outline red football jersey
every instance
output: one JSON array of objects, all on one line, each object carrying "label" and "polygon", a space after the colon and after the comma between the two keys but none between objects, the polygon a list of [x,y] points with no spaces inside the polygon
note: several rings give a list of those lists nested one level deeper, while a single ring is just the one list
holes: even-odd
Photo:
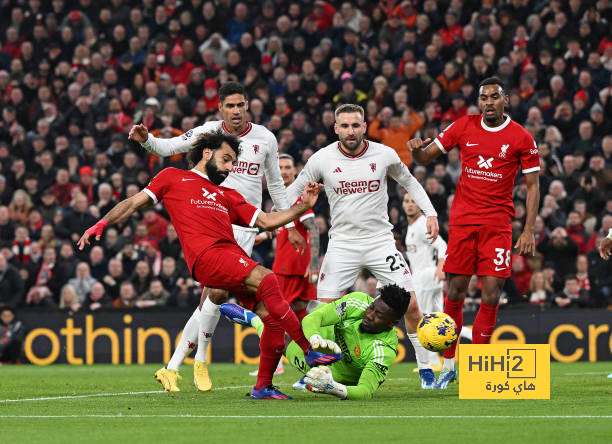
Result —
[{"label": "red football jersey", "polygon": [[450,225],[484,225],[503,226],[509,224],[514,216],[514,208],[512,198],[513,187],[519,165],[523,174],[540,170],[540,163],[537,145],[528,131],[507,116],[503,124],[495,128],[487,127],[482,120],[482,115],[468,115],[459,119],[447,127],[434,141],[445,154],[456,146],[459,148],[462,170],[457,186],[450,213]]},{"label": "red football jersey", "polygon": [[235,190],[216,185],[208,180],[207,176],[194,169],[187,171],[174,168],[166,168],[157,174],[144,190],[156,203],[162,199],[177,232],[189,270],[193,270],[193,265],[198,257],[206,248],[221,242],[229,242],[237,245],[233,235],[232,224],[252,227],[258,215],[261,210],[251,205]]},{"label": "red football jersey", "polygon": [[[296,252],[294,248],[288,240],[288,233],[286,228],[282,227],[278,230],[278,234],[276,238],[276,249],[274,262],[271,270],[277,274],[288,275],[304,275],[309,266],[311,253],[308,230],[302,222],[307,219],[315,216],[313,210],[309,210],[300,217],[294,221],[296,230],[305,238],[307,247],[303,254]],[[301,197],[294,203],[296,204],[302,201]]]}]

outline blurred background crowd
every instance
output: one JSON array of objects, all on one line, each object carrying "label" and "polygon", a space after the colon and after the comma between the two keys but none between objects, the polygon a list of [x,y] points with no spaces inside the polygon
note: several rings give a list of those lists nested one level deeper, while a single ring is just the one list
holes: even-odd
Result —
[{"label": "blurred background crowd", "polygon": [[[448,212],[461,167],[457,149],[427,168],[414,164],[404,144],[412,137],[434,137],[455,119],[476,112],[477,84],[493,74],[503,79],[510,97],[507,113],[535,137],[540,153],[540,209],[535,228],[538,254],[533,258],[513,257],[513,278],[506,284],[504,300],[509,306],[574,307],[608,307],[612,302],[612,264],[600,259],[594,246],[612,227],[612,6],[610,1],[456,0],[375,1],[267,0],[263,1],[143,0],[0,0],[0,303],[76,311],[131,307],[172,306],[193,308],[199,301],[200,289],[189,276],[175,231],[161,205],[142,212],[124,224],[108,229],[101,243],[83,252],[75,250],[75,241],[117,202],[136,193],[164,166],[187,167],[183,155],[160,160],[126,138],[131,125],[142,123],[157,137],[174,137],[208,120],[218,120],[218,86],[231,79],[243,83],[250,94],[250,121],[267,126],[277,137],[280,152],[293,155],[299,170],[314,152],[336,140],[333,128],[335,106],[344,103],[357,103],[365,107],[369,139],[381,141],[396,150],[427,191],[439,215],[442,237],[448,238]],[[401,249],[407,224],[401,204],[404,190],[391,183],[389,213]],[[517,237],[525,220],[526,185],[518,178],[513,194],[517,214],[512,226]],[[327,203],[323,197],[315,207],[324,256],[329,224]],[[274,240],[257,245],[253,257],[269,267],[274,257]],[[373,292],[372,278],[364,273],[355,286]],[[478,282],[474,278],[469,300],[478,303]]]}]

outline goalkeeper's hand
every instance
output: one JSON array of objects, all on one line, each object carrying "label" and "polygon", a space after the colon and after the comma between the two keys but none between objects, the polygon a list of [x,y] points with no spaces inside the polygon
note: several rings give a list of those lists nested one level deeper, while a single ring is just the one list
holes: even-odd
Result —
[{"label": "goalkeeper's hand", "polygon": [[319,352],[330,353],[338,354],[341,353],[341,349],[334,341],[325,339],[319,334],[315,334],[310,337],[309,341],[313,349]]},{"label": "goalkeeper's hand", "polygon": [[334,381],[330,367],[324,366],[320,366],[311,369],[306,375],[304,381],[308,390],[317,393],[331,394],[341,399],[347,399],[347,390],[346,386]]}]

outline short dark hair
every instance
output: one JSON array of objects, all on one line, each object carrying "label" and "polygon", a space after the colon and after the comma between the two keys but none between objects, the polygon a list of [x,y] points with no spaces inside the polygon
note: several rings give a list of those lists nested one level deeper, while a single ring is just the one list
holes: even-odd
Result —
[{"label": "short dark hair", "polygon": [[223,84],[219,89],[219,96],[220,102],[224,102],[227,97],[234,94],[240,94],[244,96],[246,101],[248,100],[247,93],[245,87],[241,84],[234,81],[230,81]]},{"label": "short dark hair", "polygon": [[567,282],[569,280],[577,280],[577,278],[576,274],[570,273],[568,274],[566,274],[564,278],[564,282]]},{"label": "short dark hair", "polygon": [[506,94],[504,84],[502,80],[498,77],[493,76],[485,79],[481,81],[478,87],[479,91],[481,87],[488,85],[496,85],[500,86],[504,94]]},{"label": "short dark hair", "polygon": [[291,161],[294,166],[295,164],[295,162],[294,157],[289,154],[284,153],[279,155],[279,160],[282,159],[286,159]]},{"label": "short dark hair", "polygon": [[410,292],[394,284],[390,284],[383,286],[380,290],[380,297],[395,313],[398,319],[404,316],[408,308],[411,298]]},{"label": "short dark hair", "polygon": [[209,149],[213,151],[219,150],[224,142],[228,144],[235,153],[237,158],[240,154],[240,140],[235,136],[226,133],[221,130],[200,134],[192,144],[192,148],[188,153],[186,158],[191,169],[202,159],[204,149]]}]

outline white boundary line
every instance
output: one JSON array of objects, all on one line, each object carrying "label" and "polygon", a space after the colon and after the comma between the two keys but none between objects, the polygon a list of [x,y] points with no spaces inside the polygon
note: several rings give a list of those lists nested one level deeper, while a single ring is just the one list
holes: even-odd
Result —
[{"label": "white boundary line", "polygon": [[52,400],[73,399],[99,397],[101,397],[131,395],[154,394],[159,393],[165,393],[165,390],[158,390],[154,391],[132,392],[110,393],[89,394],[81,395],[71,395],[61,396],[45,397],[35,398],[13,399],[6,399],[0,400],[0,403],[22,402],[29,401],[41,401]]},{"label": "white boundary line", "polygon": [[140,415],[136,414],[132,415],[112,414],[93,414],[89,415],[0,415],[0,419],[19,418],[27,419],[42,418],[58,419],[71,418],[117,418],[121,419],[140,418],[144,419],[149,418],[174,418],[197,419],[279,419],[326,419],[330,418],[337,419],[446,419],[448,418],[453,419],[612,419],[612,415],[527,415],[521,416],[501,415],[497,416],[493,415],[385,415],[340,415],[336,416],[320,415],[202,415],[180,414],[156,415]]}]

